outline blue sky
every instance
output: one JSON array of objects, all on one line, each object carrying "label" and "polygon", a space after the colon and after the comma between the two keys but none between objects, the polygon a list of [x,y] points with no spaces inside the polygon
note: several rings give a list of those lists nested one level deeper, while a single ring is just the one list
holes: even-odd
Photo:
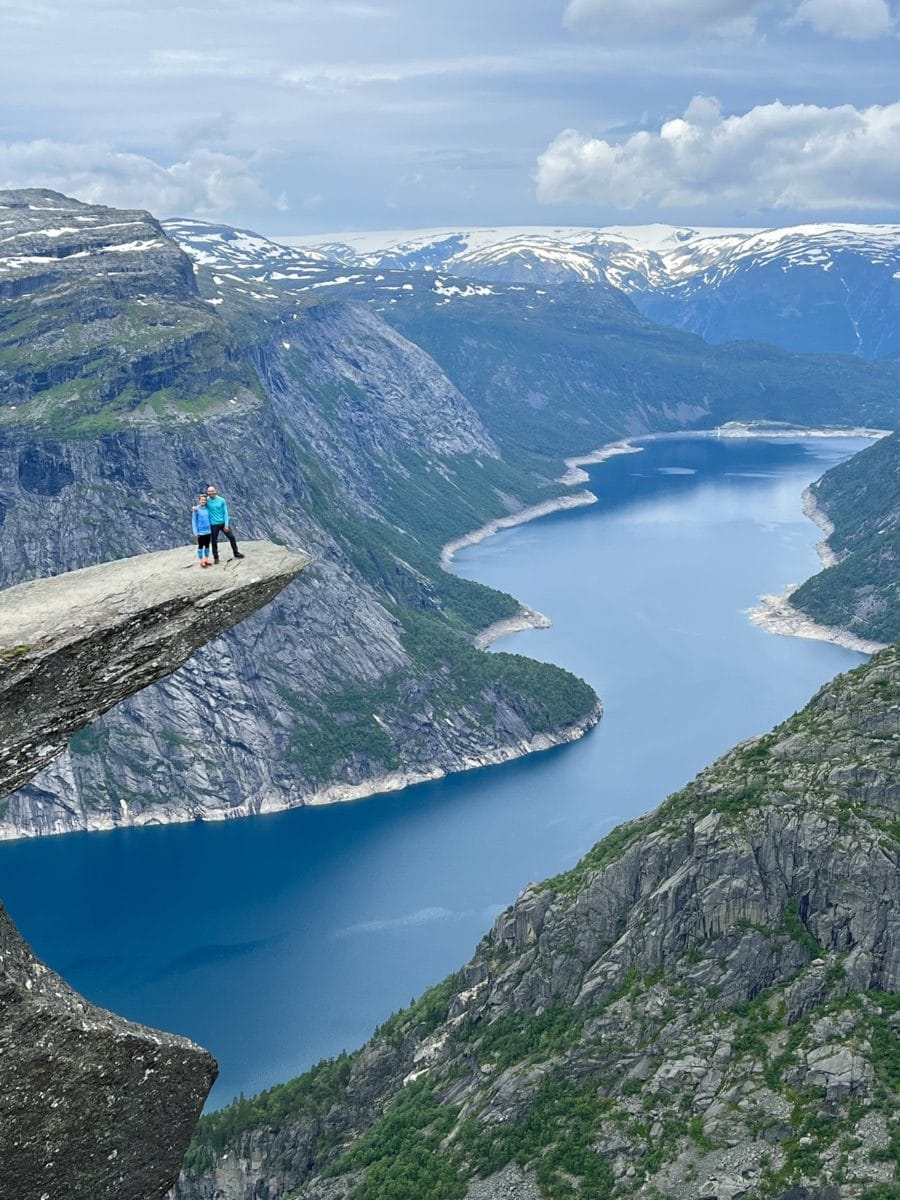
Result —
[{"label": "blue sky", "polygon": [[149,5],[133,0],[0,0],[0,43],[4,47],[0,115],[0,186],[49,186],[92,201],[149,208],[159,216],[194,215],[278,234],[451,225],[628,223],[777,224],[823,220],[900,221],[900,60],[896,9],[886,0],[353,0],[167,0]]}]

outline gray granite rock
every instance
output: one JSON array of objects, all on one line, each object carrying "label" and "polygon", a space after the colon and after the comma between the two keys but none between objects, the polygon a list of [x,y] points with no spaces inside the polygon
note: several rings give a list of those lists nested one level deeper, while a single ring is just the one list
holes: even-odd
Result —
[{"label": "gray granite rock", "polygon": [[128,696],[168,675],[186,662],[196,650],[265,605],[310,562],[309,557],[265,542],[245,544],[245,557],[211,569],[201,568],[192,547],[133,557],[22,584],[0,594],[0,796],[18,788],[60,753],[72,734]]},{"label": "gray granite rock", "polygon": [[88,1003],[51,970],[35,958],[0,905],[0,1196],[8,1200],[158,1200],[171,1184],[200,1111],[218,1071],[213,1056],[188,1040],[137,1025]]}]

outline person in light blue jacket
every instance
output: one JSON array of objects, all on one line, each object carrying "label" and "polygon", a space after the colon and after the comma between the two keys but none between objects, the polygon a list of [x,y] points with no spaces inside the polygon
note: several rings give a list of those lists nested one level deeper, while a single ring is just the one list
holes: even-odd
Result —
[{"label": "person in light blue jacket", "polygon": [[230,525],[227,503],[224,497],[218,495],[216,487],[211,484],[207,489],[206,495],[211,524],[212,551],[214,563],[218,564],[219,560],[218,539],[220,534],[224,532],[229,541],[235,559],[240,559],[245,556],[239,552],[236,540]]},{"label": "person in light blue jacket", "polygon": [[210,560],[211,546],[211,523],[207,503],[207,496],[202,492],[198,498],[198,502],[192,509],[192,530],[197,539],[197,555],[201,568],[206,568],[212,565]]}]

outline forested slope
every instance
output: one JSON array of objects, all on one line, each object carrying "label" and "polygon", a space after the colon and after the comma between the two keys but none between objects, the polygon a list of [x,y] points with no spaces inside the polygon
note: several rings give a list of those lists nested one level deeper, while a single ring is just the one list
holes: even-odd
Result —
[{"label": "forested slope", "polygon": [[791,597],[792,604],[823,625],[840,627],[867,639],[887,643],[900,638],[900,436],[896,432],[829,471],[809,489],[817,505],[834,526],[826,541],[839,561],[808,580]]}]

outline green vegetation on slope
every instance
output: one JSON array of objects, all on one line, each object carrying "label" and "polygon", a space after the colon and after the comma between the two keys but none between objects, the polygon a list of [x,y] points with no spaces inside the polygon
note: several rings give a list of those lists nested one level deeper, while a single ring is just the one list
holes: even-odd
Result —
[{"label": "green vegetation on slope", "polygon": [[885,1200],[895,1187],[900,1138],[895,1120],[900,1051],[896,1028],[900,998],[860,983],[860,964],[880,956],[891,972],[881,933],[895,882],[900,829],[887,804],[897,783],[897,714],[900,709],[900,645],[827,685],[808,705],[769,734],[734,749],[649,817],[614,831],[572,871],[528,892],[499,922],[468,966],[387,1022],[315,1110],[329,1121],[308,1121],[318,1076],[309,1072],[254,1110],[250,1101],[205,1119],[199,1125],[182,1196],[194,1200],[193,1182],[224,1152],[232,1168],[253,1156],[253,1174],[276,1197],[346,1196],[348,1200],[462,1200],[471,1181],[508,1168],[527,1174],[546,1200],[623,1200],[627,1197],[707,1194],[722,1170],[723,1155],[755,1200],[780,1200],[793,1188],[839,1187],[848,1200]]},{"label": "green vegetation on slope", "polygon": [[[883,651],[878,658],[878,678],[872,678],[872,664],[867,662],[832,681],[816,698],[769,733],[738,746],[702,772],[698,777],[646,816],[618,826],[590,850],[573,869],[542,882],[541,889],[563,896],[575,897],[589,875],[619,860],[630,848],[650,835],[664,830],[674,834],[714,812],[737,824],[753,811],[773,803],[808,805],[833,803],[838,792],[821,763],[811,763],[806,771],[787,769],[793,765],[772,750],[790,738],[839,739],[841,731],[831,705],[820,697],[843,694],[864,683],[884,705],[900,705],[900,643]],[[873,763],[889,752],[893,741],[889,722],[858,731],[856,755],[860,764]],[[864,813],[866,804],[847,795],[840,797],[840,811],[844,819]],[[884,829],[896,838],[897,826]]]},{"label": "green vegetation on slope", "polygon": [[827,542],[841,561],[807,580],[792,596],[792,603],[820,624],[846,629],[864,638],[888,644],[900,637],[900,435],[896,432],[828,471],[810,490],[835,527]]},{"label": "green vegetation on slope", "polygon": [[900,364],[836,356],[792,354],[757,342],[710,346],[697,337],[646,321],[620,296],[575,286],[524,292],[497,288],[497,295],[468,297],[464,302],[440,306],[427,291],[408,295],[383,315],[406,336],[429,352],[474,406],[509,463],[531,470],[547,469],[548,461],[593,449],[615,438],[641,431],[713,426],[731,420],[778,420],[806,426],[860,424],[882,427],[894,418],[900,382]]}]

